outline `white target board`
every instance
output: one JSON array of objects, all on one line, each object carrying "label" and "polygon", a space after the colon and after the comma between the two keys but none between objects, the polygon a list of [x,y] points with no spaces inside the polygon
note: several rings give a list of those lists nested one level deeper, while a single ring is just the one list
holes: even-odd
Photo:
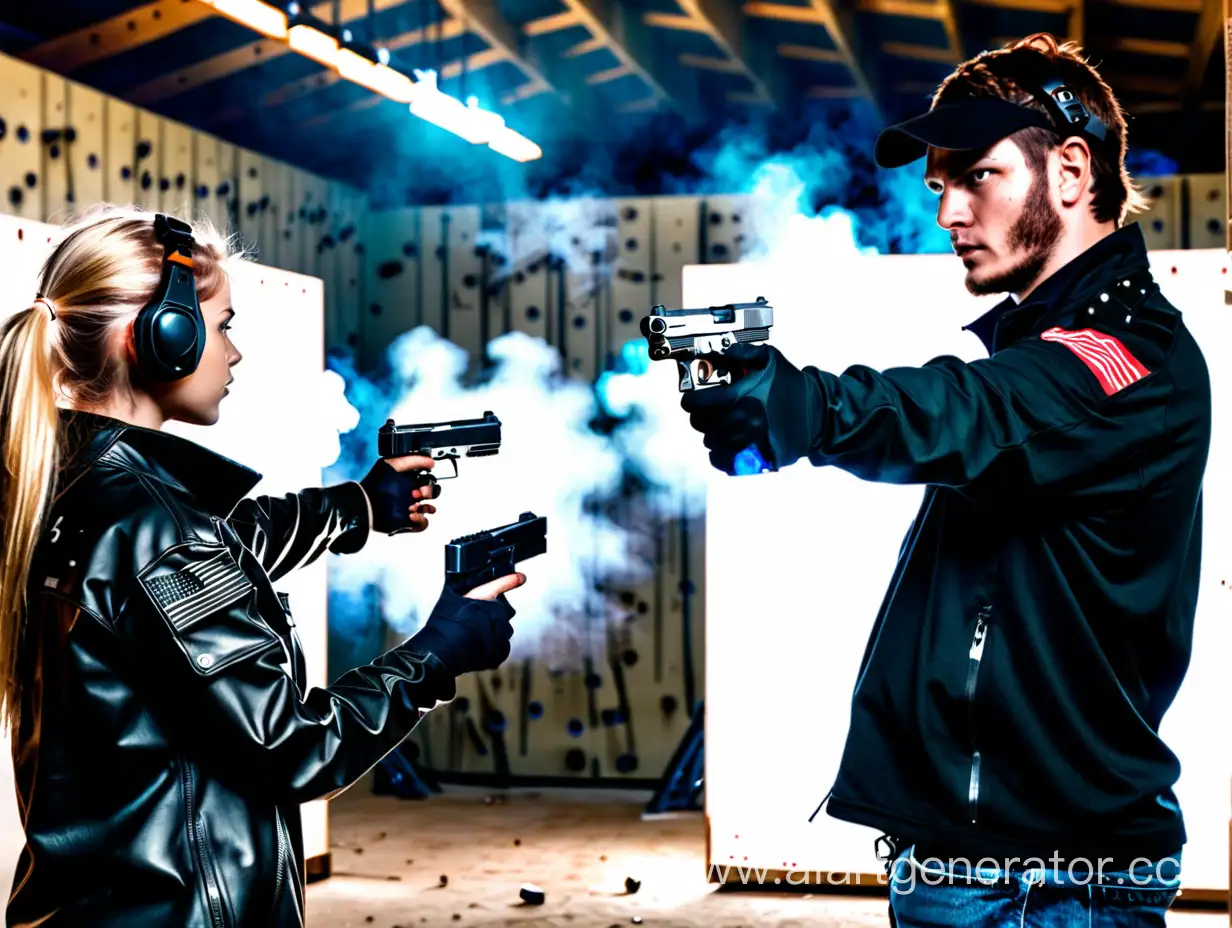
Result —
[{"label": "white target board", "polygon": [[[856,882],[857,875],[881,876],[873,829],[833,819],[823,810],[808,822],[836,777],[848,727],[852,693],[861,659],[902,542],[921,501],[924,488],[865,482],[837,468],[815,468],[804,461],[779,473],[732,478],[710,468],[707,488],[705,793],[710,873],[719,880],[728,865],[789,872],[786,879]],[[1192,659],[1185,681],[1161,728],[1161,735],[1183,764],[1176,790],[1188,830],[1183,879],[1185,889],[1226,892],[1229,885],[1229,786],[1232,781],[1232,743],[1220,722],[1232,699],[1227,663],[1232,647],[1232,364],[1232,317],[1224,303],[1227,257],[1223,250],[1151,251],[1152,271],[1203,349],[1213,382],[1213,435],[1206,475],[1203,566]],[[875,256],[819,251],[810,263],[771,258],[756,264],[702,265],[684,268],[684,306],[699,307],[766,297],[776,309],[771,341],[797,366],[813,365],[838,374],[854,363],[875,368],[918,366],[944,353],[972,361],[987,354],[976,336],[961,329],[998,301],[996,297],[973,298],[964,288],[962,264],[952,255]]]},{"label": "white target board", "polygon": [[[329,393],[324,371],[324,300],[321,280],[254,264],[242,264],[232,280],[232,298],[237,313],[231,334],[244,359],[234,369],[235,381],[222,405],[220,422],[210,428],[171,422],[165,428],[257,470],[264,476],[252,495],[278,495],[321,484],[321,468],[332,463],[329,434],[321,414]],[[38,272],[59,234],[59,228],[0,214],[0,319],[28,306],[36,295]],[[310,685],[326,684],[327,622],[327,572],[325,558],[280,580],[275,587],[288,594],[305,653]],[[9,739],[0,733],[0,889],[6,897],[24,839],[17,809]],[[306,857],[328,853],[328,803],[322,799],[302,806]],[[333,454],[337,454],[337,431],[332,432]]]}]

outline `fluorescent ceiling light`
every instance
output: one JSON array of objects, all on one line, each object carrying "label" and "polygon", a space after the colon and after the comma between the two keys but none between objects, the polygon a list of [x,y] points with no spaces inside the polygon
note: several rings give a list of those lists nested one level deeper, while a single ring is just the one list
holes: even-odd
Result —
[{"label": "fluorescent ceiling light", "polygon": [[502,128],[489,139],[487,144],[493,151],[520,162],[535,160],[542,157],[542,149],[529,139],[506,126]]},{"label": "fluorescent ceiling light", "polygon": [[259,0],[204,0],[222,15],[265,35],[276,39],[285,40],[287,36],[287,18],[284,12]]}]

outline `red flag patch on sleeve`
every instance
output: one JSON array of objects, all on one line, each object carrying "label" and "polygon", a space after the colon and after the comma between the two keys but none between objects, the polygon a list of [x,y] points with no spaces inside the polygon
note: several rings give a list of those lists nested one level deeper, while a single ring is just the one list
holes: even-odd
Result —
[{"label": "red flag patch on sleeve", "polygon": [[1150,372],[1126,347],[1122,342],[1113,336],[1090,329],[1076,330],[1067,330],[1054,326],[1041,334],[1042,339],[1062,344],[1082,360],[1098,380],[1106,395],[1112,395],[1147,376]]}]

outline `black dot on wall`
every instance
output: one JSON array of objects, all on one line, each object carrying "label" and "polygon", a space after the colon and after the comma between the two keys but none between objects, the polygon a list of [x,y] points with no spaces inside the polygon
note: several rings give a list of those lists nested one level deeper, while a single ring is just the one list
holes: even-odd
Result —
[{"label": "black dot on wall", "polygon": [[24,193],[20,187],[14,186],[9,189],[8,196],[8,200],[11,205],[16,207],[21,205],[24,199]]},{"label": "black dot on wall", "polygon": [[255,179],[258,175],[257,168],[254,166],[250,166],[247,173],[249,177]]},{"label": "black dot on wall", "polygon": [[178,190],[182,190],[185,186],[187,180],[184,173],[178,173],[175,180],[175,185]]},{"label": "black dot on wall", "polygon": [[356,333],[353,332],[348,334],[346,341],[349,346],[353,347],[357,345],[358,339]]},{"label": "black dot on wall", "polygon": [[405,242],[402,246],[402,252],[405,257],[412,258],[418,254],[418,247],[416,243],[412,242]]},{"label": "black dot on wall", "polygon": [[167,178],[164,177],[159,179],[159,189],[164,192],[169,190],[171,186],[171,181]]},{"label": "black dot on wall", "polygon": [[543,704],[537,700],[530,702],[527,707],[527,714],[532,719],[538,719],[542,717],[543,713]]},{"label": "black dot on wall", "polygon": [[585,753],[581,749],[573,748],[566,753],[565,762],[566,769],[573,772],[580,772],[585,769],[586,763]]},{"label": "black dot on wall", "polygon": [[376,269],[378,277],[382,279],[389,279],[399,275],[403,272],[404,267],[401,261],[394,260],[382,263]]},{"label": "black dot on wall", "polygon": [[582,362],[580,358],[572,358],[572,368],[575,370],[580,370],[582,366]]},{"label": "black dot on wall", "polygon": [[536,306],[530,306],[526,308],[526,316],[528,320],[533,321],[540,319],[541,314],[540,309]]},{"label": "black dot on wall", "polygon": [[722,215],[716,212],[711,212],[709,216],[709,221],[712,226],[716,226],[721,224],[723,220]]},{"label": "black dot on wall", "polygon": [[48,153],[50,158],[54,160],[59,158],[60,154],[60,149],[59,145],[54,144],[49,147]]},{"label": "black dot on wall", "polygon": [[382,306],[378,303],[371,303],[369,309],[369,311],[372,316],[380,316],[382,312]]},{"label": "black dot on wall", "polygon": [[121,175],[122,179],[127,180],[131,180],[132,176],[132,169],[126,166],[121,168]]},{"label": "black dot on wall", "polygon": [[629,753],[623,753],[617,758],[616,767],[619,773],[626,774],[633,772],[637,769],[638,764],[636,755]]},{"label": "black dot on wall", "polygon": [[628,324],[632,322],[634,318],[633,310],[626,308],[625,309],[621,309],[618,315],[619,321],[624,324]]},{"label": "black dot on wall", "polygon": [[152,186],[153,180],[150,172],[146,171],[142,173],[140,184],[143,190],[148,190]]},{"label": "black dot on wall", "polygon": [[645,601],[640,601],[637,605],[637,612],[642,615],[646,614],[649,610],[649,604]]},{"label": "black dot on wall", "polygon": [[1209,233],[1213,235],[1218,234],[1222,231],[1223,226],[1223,222],[1215,217],[1208,220],[1207,226]]},{"label": "black dot on wall", "polygon": [[87,158],[87,166],[91,169],[97,169],[99,166],[99,159],[96,153],[90,153]]},{"label": "black dot on wall", "polygon": [[1154,232],[1158,233],[1162,233],[1164,226],[1164,221],[1156,219],[1152,223],[1152,228]]},{"label": "black dot on wall", "polygon": [[6,137],[7,133],[7,125],[6,121],[2,118],[0,118],[0,140],[2,140]]},{"label": "black dot on wall", "polygon": [[674,253],[682,253],[682,245],[678,242],[673,244],[672,249]]},{"label": "black dot on wall", "polygon": [[728,247],[723,243],[713,243],[711,247],[711,253],[716,257],[726,257],[728,253]]},{"label": "black dot on wall", "polygon": [[27,187],[32,189],[36,187],[37,183],[37,175],[33,172],[27,172],[24,178],[25,183]]},{"label": "black dot on wall", "polygon": [[626,250],[631,251],[636,251],[638,247],[638,242],[636,238],[628,238],[625,243]]},{"label": "black dot on wall", "polygon": [[676,696],[669,694],[665,694],[660,701],[660,706],[663,713],[670,716],[675,712],[678,707],[678,702]]},{"label": "black dot on wall", "polygon": [[569,735],[573,737],[577,737],[580,736],[584,729],[583,724],[580,719],[572,718],[568,722],[566,728]]},{"label": "black dot on wall", "polygon": [[572,323],[574,327],[579,330],[585,328],[587,324],[587,320],[585,316],[580,315],[573,317]]},{"label": "black dot on wall", "polygon": [[633,649],[627,649],[622,652],[621,657],[622,662],[626,666],[632,667],[637,663],[639,655],[637,651]]},{"label": "black dot on wall", "polygon": [[622,219],[625,221],[633,221],[637,218],[638,214],[636,207],[630,206],[626,206],[622,211]]},{"label": "black dot on wall", "polygon": [[138,142],[136,149],[136,156],[139,161],[147,157],[151,154],[151,142],[143,140]]},{"label": "black dot on wall", "polygon": [[600,688],[602,684],[602,680],[600,675],[596,673],[590,673],[585,678],[585,685],[587,689],[594,690]]},{"label": "black dot on wall", "polygon": [[26,143],[30,137],[29,129],[24,125],[20,125],[16,131],[16,135],[19,142]]},{"label": "black dot on wall", "polygon": [[474,274],[466,274],[463,278],[463,285],[467,288],[474,288],[478,282],[478,277]]}]

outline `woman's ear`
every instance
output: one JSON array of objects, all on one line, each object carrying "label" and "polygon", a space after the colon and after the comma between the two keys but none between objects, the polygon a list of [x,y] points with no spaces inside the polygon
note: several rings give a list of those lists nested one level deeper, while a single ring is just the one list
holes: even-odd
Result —
[{"label": "woman's ear", "polygon": [[125,331],[124,346],[126,359],[131,366],[135,367],[137,364],[137,355],[135,345],[135,318],[127,324]]}]

